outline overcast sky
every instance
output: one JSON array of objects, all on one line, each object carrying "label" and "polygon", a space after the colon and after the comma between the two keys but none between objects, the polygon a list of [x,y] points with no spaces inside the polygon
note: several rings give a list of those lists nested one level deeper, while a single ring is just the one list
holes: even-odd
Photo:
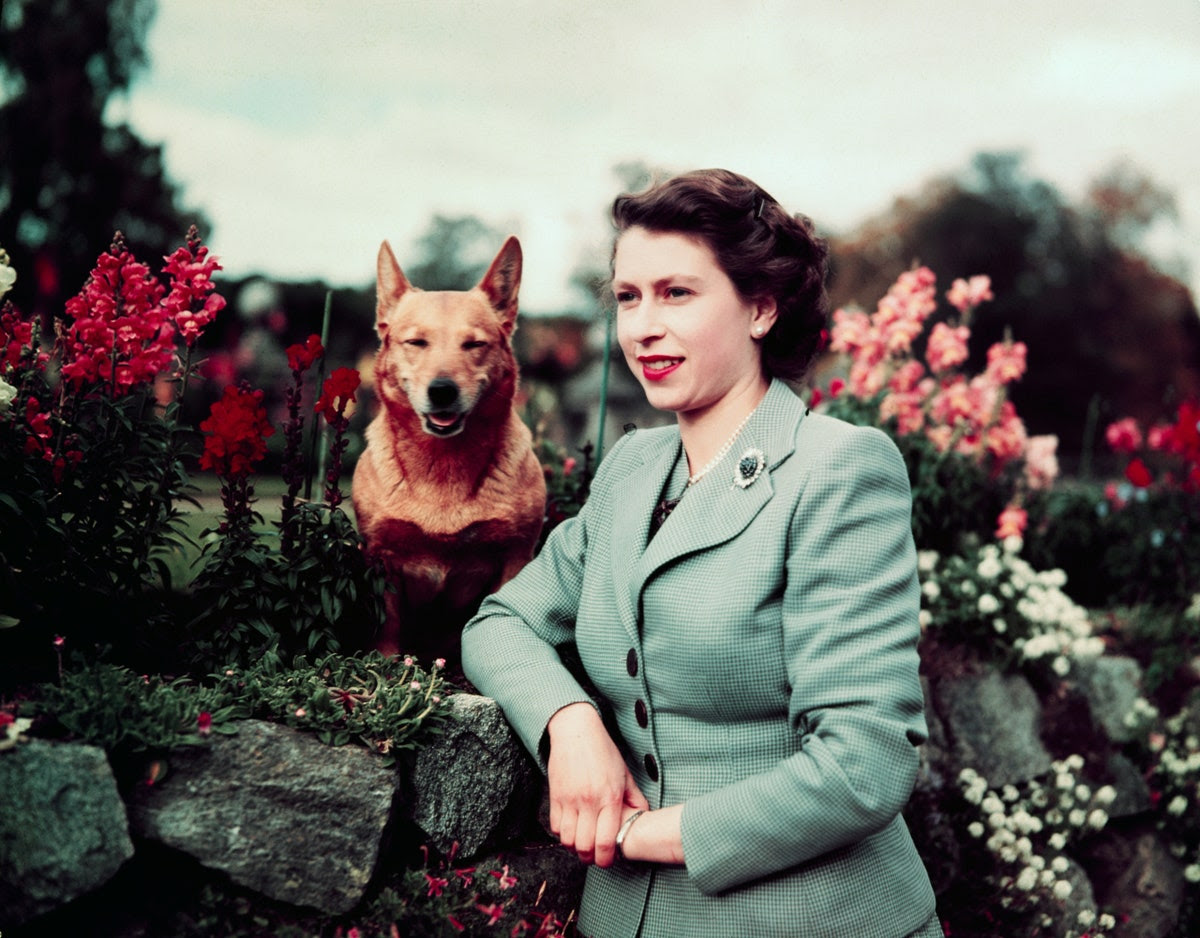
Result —
[{"label": "overcast sky", "polygon": [[471,214],[521,237],[526,259],[521,307],[533,313],[584,305],[567,281],[581,259],[608,251],[607,205],[620,188],[613,166],[634,159],[675,170],[721,165],[749,175],[793,211],[807,212],[827,232],[846,231],[936,175],[961,172],[978,150],[1021,150],[1029,170],[1077,200],[1091,179],[1124,158],[1177,196],[1181,223],[1156,230],[1152,243],[1163,256],[1188,257],[1193,285],[1200,285],[1200,0],[842,0],[696,0],[573,2],[565,0],[161,0],[149,37],[150,67],[114,111],[149,141],[164,143],[168,173],[215,223],[208,239],[232,276],[254,273],[359,286],[371,282],[379,242],[388,237],[403,264],[434,213]]}]

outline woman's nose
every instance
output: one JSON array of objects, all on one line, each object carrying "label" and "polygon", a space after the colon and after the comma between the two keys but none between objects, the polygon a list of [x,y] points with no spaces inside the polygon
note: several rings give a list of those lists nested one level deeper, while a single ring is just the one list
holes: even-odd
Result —
[{"label": "woman's nose", "polygon": [[631,338],[642,344],[660,338],[664,335],[665,329],[658,304],[652,299],[641,299],[635,306],[630,307],[623,311],[623,315],[627,314],[627,331]]}]

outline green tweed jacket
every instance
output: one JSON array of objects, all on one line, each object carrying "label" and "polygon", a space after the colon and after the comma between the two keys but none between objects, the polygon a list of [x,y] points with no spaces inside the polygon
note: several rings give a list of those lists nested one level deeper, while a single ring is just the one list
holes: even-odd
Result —
[{"label": "green tweed jacket", "polygon": [[[610,869],[590,868],[580,913],[580,930],[590,938],[688,938],[704,936],[900,938],[920,929],[934,912],[934,894],[900,812],[911,793],[926,731],[917,655],[919,602],[907,475],[898,451],[884,433],[810,413],[787,386],[776,380],[723,463],[688,492],[649,544],[649,520],[680,453],[677,427],[631,432],[603,459],[582,512],[555,530],[541,553],[514,579],[485,601],[462,635],[464,671],[480,690],[496,699],[526,746],[541,762],[544,731],[552,714],[569,703],[590,700],[555,648],[573,644],[633,775],[652,808],[682,803],[683,868],[617,861]],[[735,484],[739,462],[761,452],[764,472],[743,488]]]}]

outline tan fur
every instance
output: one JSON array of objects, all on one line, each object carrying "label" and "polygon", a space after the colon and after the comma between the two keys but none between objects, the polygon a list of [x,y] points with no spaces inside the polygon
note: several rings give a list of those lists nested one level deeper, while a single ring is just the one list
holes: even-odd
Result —
[{"label": "tan fur", "polygon": [[518,372],[511,345],[523,259],[518,241],[510,236],[478,285],[469,291],[425,291],[408,284],[386,240],[378,254],[377,327],[381,343],[375,362],[375,391],[382,406],[365,433],[367,445],[353,476],[353,501],[359,527],[371,555],[382,560],[395,592],[388,593],[386,622],[376,644],[385,653],[414,653],[427,665],[435,656],[457,658],[461,628],[483,598],[515,575],[531,559],[543,521],[545,493],[544,473],[532,450],[531,434],[512,407]]}]

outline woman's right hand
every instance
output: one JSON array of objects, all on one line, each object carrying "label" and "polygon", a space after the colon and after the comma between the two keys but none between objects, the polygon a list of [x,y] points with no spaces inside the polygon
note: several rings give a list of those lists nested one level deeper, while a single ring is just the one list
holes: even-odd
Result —
[{"label": "woman's right hand", "polygon": [[575,851],[582,861],[604,867],[611,866],[615,855],[615,837],[626,809],[649,809],[649,804],[631,776],[619,751],[608,734],[595,708],[583,702],[568,705],[555,713],[548,723],[550,750],[547,764],[550,796],[550,828],[564,846]]}]

